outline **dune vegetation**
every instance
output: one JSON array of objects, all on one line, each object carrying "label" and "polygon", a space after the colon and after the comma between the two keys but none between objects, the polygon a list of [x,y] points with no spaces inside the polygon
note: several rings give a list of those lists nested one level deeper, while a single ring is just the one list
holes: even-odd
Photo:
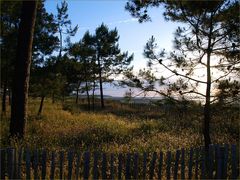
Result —
[{"label": "dune vegetation", "polygon": [[[159,106],[148,105],[137,105],[121,104],[120,102],[108,101],[104,110],[96,109],[94,112],[86,110],[84,102],[76,105],[71,97],[64,103],[60,102],[52,103],[48,98],[45,103],[43,111],[41,115],[37,115],[40,99],[35,98],[30,100],[28,109],[29,115],[26,130],[26,135],[24,140],[17,142],[12,139],[10,145],[8,139],[9,135],[10,107],[5,115],[1,117],[1,147],[16,146],[21,146],[33,148],[45,148],[50,150],[59,149],[68,149],[73,148],[83,151],[88,150],[92,151],[115,152],[142,152],[146,151],[150,152],[159,151],[175,150],[182,147],[186,148],[199,146],[203,145],[203,139],[201,131],[201,112],[197,109],[201,107],[192,107],[186,112],[179,113],[181,109],[174,108],[167,110]],[[211,126],[211,136],[214,143],[223,143],[236,144],[239,140],[239,111],[229,107],[223,114],[219,111],[214,114]]]}]

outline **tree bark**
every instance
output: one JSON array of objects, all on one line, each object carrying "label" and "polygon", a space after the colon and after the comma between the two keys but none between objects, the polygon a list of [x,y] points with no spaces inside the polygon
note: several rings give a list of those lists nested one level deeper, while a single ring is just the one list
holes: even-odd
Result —
[{"label": "tree bark", "polygon": [[92,95],[92,111],[96,110],[95,109],[95,96],[94,98],[95,94],[95,81],[94,81]]},{"label": "tree bark", "polygon": [[88,87],[87,81],[85,86],[86,88],[87,97],[88,103],[88,110],[90,110],[90,99]]},{"label": "tree bark", "polygon": [[3,88],[2,103],[2,113],[5,114],[6,112],[6,103],[7,89],[7,78],[6,76],[3,84]]},{"label": "tree bark", "polygon": [[203,130],[205,146],[205,149],[208,149],[209,145],[211,144],[210,131],[211,112],[211,106],[210,102],[211,94],[211,66],[210,62],[212,50],[211,44],[212,32],[212,17],[211,15],[211,20],[209,33],[208,38],[207,58],[207,79],[206,92],[206,96],[204,110],[204,119]]},{"label": "tree bark", "polygon": [[43,101],[44,103],[45,96],[42,96],[41,99],[40,106],[39,107],[38,116],[41,115],[43,106]]},{"label": "tree bark", "polygon": [[101,103],[101,107],[104,108],[105,108],[103,94],[102,79],[102,71],[100,62],[100,58],[99,55],[97,59],[98,61],[98,66],[99,72],[99,76],[100,90]]},{"label": "tree bark", "polygon": [[206,148],[208,148],[211,143],[210,134],[210,130],[209,132],[210,127],[211,115],[211,108],[210,101],[211,85],[211,79],[210,62],[210,53],[208,53],[207,56],[207,79],[206,96],[204,110],[204,121],[203,130],[205,145]]},{"label": "tree bark", "polygon": [[21,17],[21,21],[19,26],[18,41],[17,51],[15,65],[13,80],[12,97],[11,113],[10,130],[10,137],[16,136],[19,138],[24,138],[26,119],[27,121],[27,113],[28,93],[29,83],[30,71],[32,52],[32,46],[34,29],[36,16],[37,5],[37,1],[22,1]]},{"label": "tree bark", "polygon": [[77,88],[76,91],[76,102],[75,100],[76,104],[78,104],[79,96],[79,88],[81,84],[81,82],[78,82]]}]

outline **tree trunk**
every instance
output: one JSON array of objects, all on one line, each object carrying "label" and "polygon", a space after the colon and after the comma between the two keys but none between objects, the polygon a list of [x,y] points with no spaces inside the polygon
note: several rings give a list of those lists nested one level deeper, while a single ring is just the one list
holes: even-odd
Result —
[{"label": "tree trunk", "polygon": [[61,59],[62,55],[62,32],[59,28],[60,40],[60,46],[59,57],[59,61]]},{"label": "tree trunk", "polygon": [[95,96],[94,98],[95,94],[95,81],[94,81],[92,95],[92,111],[96,110],[95,109]]},{"label": "tree trunk", "polygon": [[6,76],[3,84],[3,88],[2,103],[2,113],[5,114],[6,112],[6,103],[7,89],[7,78]]},{"label": "tree trunk", "polygon": [[101,103],[101,107],[104,108],[105,108],[103,94],[102,79],[102,71],[100,61],[99,55],[98,57],[98,62],[99,76],[100,90]]},{"label": "tree trunk", "polygon": [[87,96],[88,104],[88,110],[90,110],[90,98],[89,94],[88,85],[86,81],[86,87],[85,85],[86,89]]},{"label": "tree trunk", "polygon": [[41,115],[43,106],[43,101],[44,103],[45,96],[42,96],[41,99],[40,106],[39,107],[38,116]]},{"label": "tree trunk", "polygon": [[211,85],[211,79],[210,62],[210,53],[208,53],[207,56],[207,79],[206,96],[204,110],[204,121],[203,130],[205,145],[206,148],[208,148],[211,143],[210,134],[210,130],[209,132],[210,127],[211,115],[211,108],[210,101]]},{"label": "tree trunk", "polygon": [[76,102],[75,100],[76,104],[78,104],[79,96],[79,88],[81,84],[81,82],[79,82],[77,86],[76,93]]},{"label": "tree trunk", "polygon": [[11,91],[12,90],[8,89],[8,98],[9,106],[11,106]]},{"label": "tree trunk", "polygon": [[21,21],[19,26],[18,41],[17,51],[15,65],[14,69],[12,95],[11,115],[10,128],[10,137],[16,136],[23,139],[25,131],[25,125],[27,118],[27,114],[28,92],[29,82],[32,51],[32,47],[34,28],[36,16],[37,5],[37,1],[22,1],[21,17]]}]

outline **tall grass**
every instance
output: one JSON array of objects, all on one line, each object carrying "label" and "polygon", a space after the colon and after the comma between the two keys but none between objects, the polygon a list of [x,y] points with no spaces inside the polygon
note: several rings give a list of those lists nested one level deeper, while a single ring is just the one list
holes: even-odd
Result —
[{"label": "tall grass", "polygon": [[[9,108],[7,114],[1,119],[1,148],[12,145],[19,146],[27,146],[30,148],[46,148],[51,150],[58,149],[65,149],[74,148],[79,150],[83,150],[113,152],[133,152],[137,151],[139,152],[148,151],[152,152],[162,150],[162,151],[173,150],[182,147],[188,148],[189,147],[203,145],[203,139],[201,131],[201,116],[197,113],[187,112],[189,113],[178,117],[177,112],[167,113],[160,109],[152,110],[147,107],[131,107],[127,105],[122,105],[116,102],[109,102],[106,109],[101,111],[98,109],[94,112],[84,110],[83,105],[75,105],[71,100],[65,104],[59,103],[52,104],[48,98],[44,105],[42,116],[37,116],[37,112],[40,100],[32,98],[29,102],[29,115],[26,130],[26,136],[23,142],[18,142],[8,139],[9,119]],[[222,119],[219,115],[214,117],[214,122],[211,135],[214,143],[237,143],[239,140],[239,117],[232,116],[230,119]]]}]

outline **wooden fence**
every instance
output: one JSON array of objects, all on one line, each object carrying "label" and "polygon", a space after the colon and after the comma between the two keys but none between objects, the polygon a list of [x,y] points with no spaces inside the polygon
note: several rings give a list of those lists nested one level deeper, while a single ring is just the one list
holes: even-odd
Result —
[{"label": "wooden fence", "polygon": [[235,179],[239,178],[239,154],[236,145],[210,145],[208,152],[203,147],[177,150],[175,153],[169,151],[165,153],[161,152],[143,153],[120,153],[118,154],[98,152],[83,152],[83,153],[75,151],[55,151],[39,150],[19,149],[11,148],[1,149],[1,154],[0,158],[1,162],[1,179],[84,179]]}]

